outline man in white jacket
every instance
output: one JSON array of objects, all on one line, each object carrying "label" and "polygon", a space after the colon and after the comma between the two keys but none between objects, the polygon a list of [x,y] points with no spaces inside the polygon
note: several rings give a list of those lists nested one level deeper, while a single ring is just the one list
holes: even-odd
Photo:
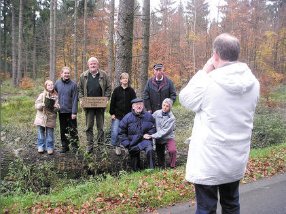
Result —
[{"label": "man in white jacket", "polygon": [[179,95],[179,100],[182,105],[196,113],[192,132],[192,136],[188,139],[189,145],[189,149],[186,170],[186,180],[190,182],[194,183],[197,203],[197,209],[196,214],[216,213],[218,194],[219,191],[222,213],[227,213],[236,214],[240,213],[239,194],[239,181],[243,178],[249,156],[251,135],[253,126],[253,119],[257,102],[259,97],[259,92],[260,86],[258,81],[252,73],[250,69],[246,64],[237,61],[239,56],[240,46],[238,39],[226,33],[217,36],[213,44],[213,55],[204,66],[202,70],[198,71],[189,82],[186,87],[182,89]]}]

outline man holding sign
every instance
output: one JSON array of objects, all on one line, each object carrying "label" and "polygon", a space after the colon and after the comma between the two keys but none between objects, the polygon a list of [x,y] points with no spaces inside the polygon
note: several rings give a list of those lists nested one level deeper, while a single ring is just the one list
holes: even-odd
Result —
[{"label": "man holding sign", "polygon": [[99,69],[99,63],[96,57],[91,57],[88,61],[88,65],[89,69],[81,74],[78,86],[79,97],[80,101],[80,105],[85,111],[86,123],[86,127],[87,147],[86,149],[87,153],[92,153],[93,149],[94,139],[93,129],[94,123],[94,118],[96,118],[96,124],[98,133],[97,138],[97,142],[103,142],[104,138],[104,132],[103,128],[104,124],[104,115],[106,104],[106,102],[103,108],[96,105],[93,106],[84,102],[84,98],[88,97],[89,99],[92,97],[96,98],[103,97],[109,98],[111,94],[111,85],[110,80],[108,76],[105,71]]}]

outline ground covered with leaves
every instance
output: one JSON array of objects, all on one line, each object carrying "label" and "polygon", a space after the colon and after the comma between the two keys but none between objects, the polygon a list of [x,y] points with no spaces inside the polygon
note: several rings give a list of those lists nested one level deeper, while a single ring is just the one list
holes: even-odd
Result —
[{"label": "ground covered with leaves", "polygon": [[[63,188],[55,190],[48,195],[38,195],[35,193],[31,193],[19,196],[19,198],[15,197],[1,210],[7,213],[17,213],[21,212],[28,213],[127,213],[150,212],[156,213],[156,209],[167,206],[171,206],[178,202],[184,202],[189,201],[192,205],[194,202],[194,186],[184,181],[184,167],[179,167],[174,170],[155,170],[151,171],[147,170],[140,172],[132,173],[122,172],[118,177],[107,175],[89,179],[75,184],[69,184]],[[252,151],[245,177],[241,183],[247,183],[255,181],[259,179],[272,176],[286,171],[286,143],[280,145],[258,151]],[[8,197],[0,203],[8,203]]]}]

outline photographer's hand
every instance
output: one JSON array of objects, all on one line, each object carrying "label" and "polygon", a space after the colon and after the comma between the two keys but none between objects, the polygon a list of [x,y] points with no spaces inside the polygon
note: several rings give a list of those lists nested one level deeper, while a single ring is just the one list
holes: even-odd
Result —
[{"label": "photographer's hand", "polygon": [[203,69],[206,73],[208,73],[214,70],[215,68],[213,64],[213,58],[211,57],[204,66]]}]

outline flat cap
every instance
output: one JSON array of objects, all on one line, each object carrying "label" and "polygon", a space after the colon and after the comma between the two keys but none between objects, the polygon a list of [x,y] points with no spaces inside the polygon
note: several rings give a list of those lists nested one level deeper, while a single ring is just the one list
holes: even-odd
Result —
[{"label": "flat cap", "polygon": [[132,104],[135,103],[143,102],[143,99],[141,98],[136,98],[131,101]]},{"label": "flat cap", "polygon": [[153,70],[154,68],[155,70],[163,68],[163,64],[159,63],[160,64],[156,64],[153,66]]}]

